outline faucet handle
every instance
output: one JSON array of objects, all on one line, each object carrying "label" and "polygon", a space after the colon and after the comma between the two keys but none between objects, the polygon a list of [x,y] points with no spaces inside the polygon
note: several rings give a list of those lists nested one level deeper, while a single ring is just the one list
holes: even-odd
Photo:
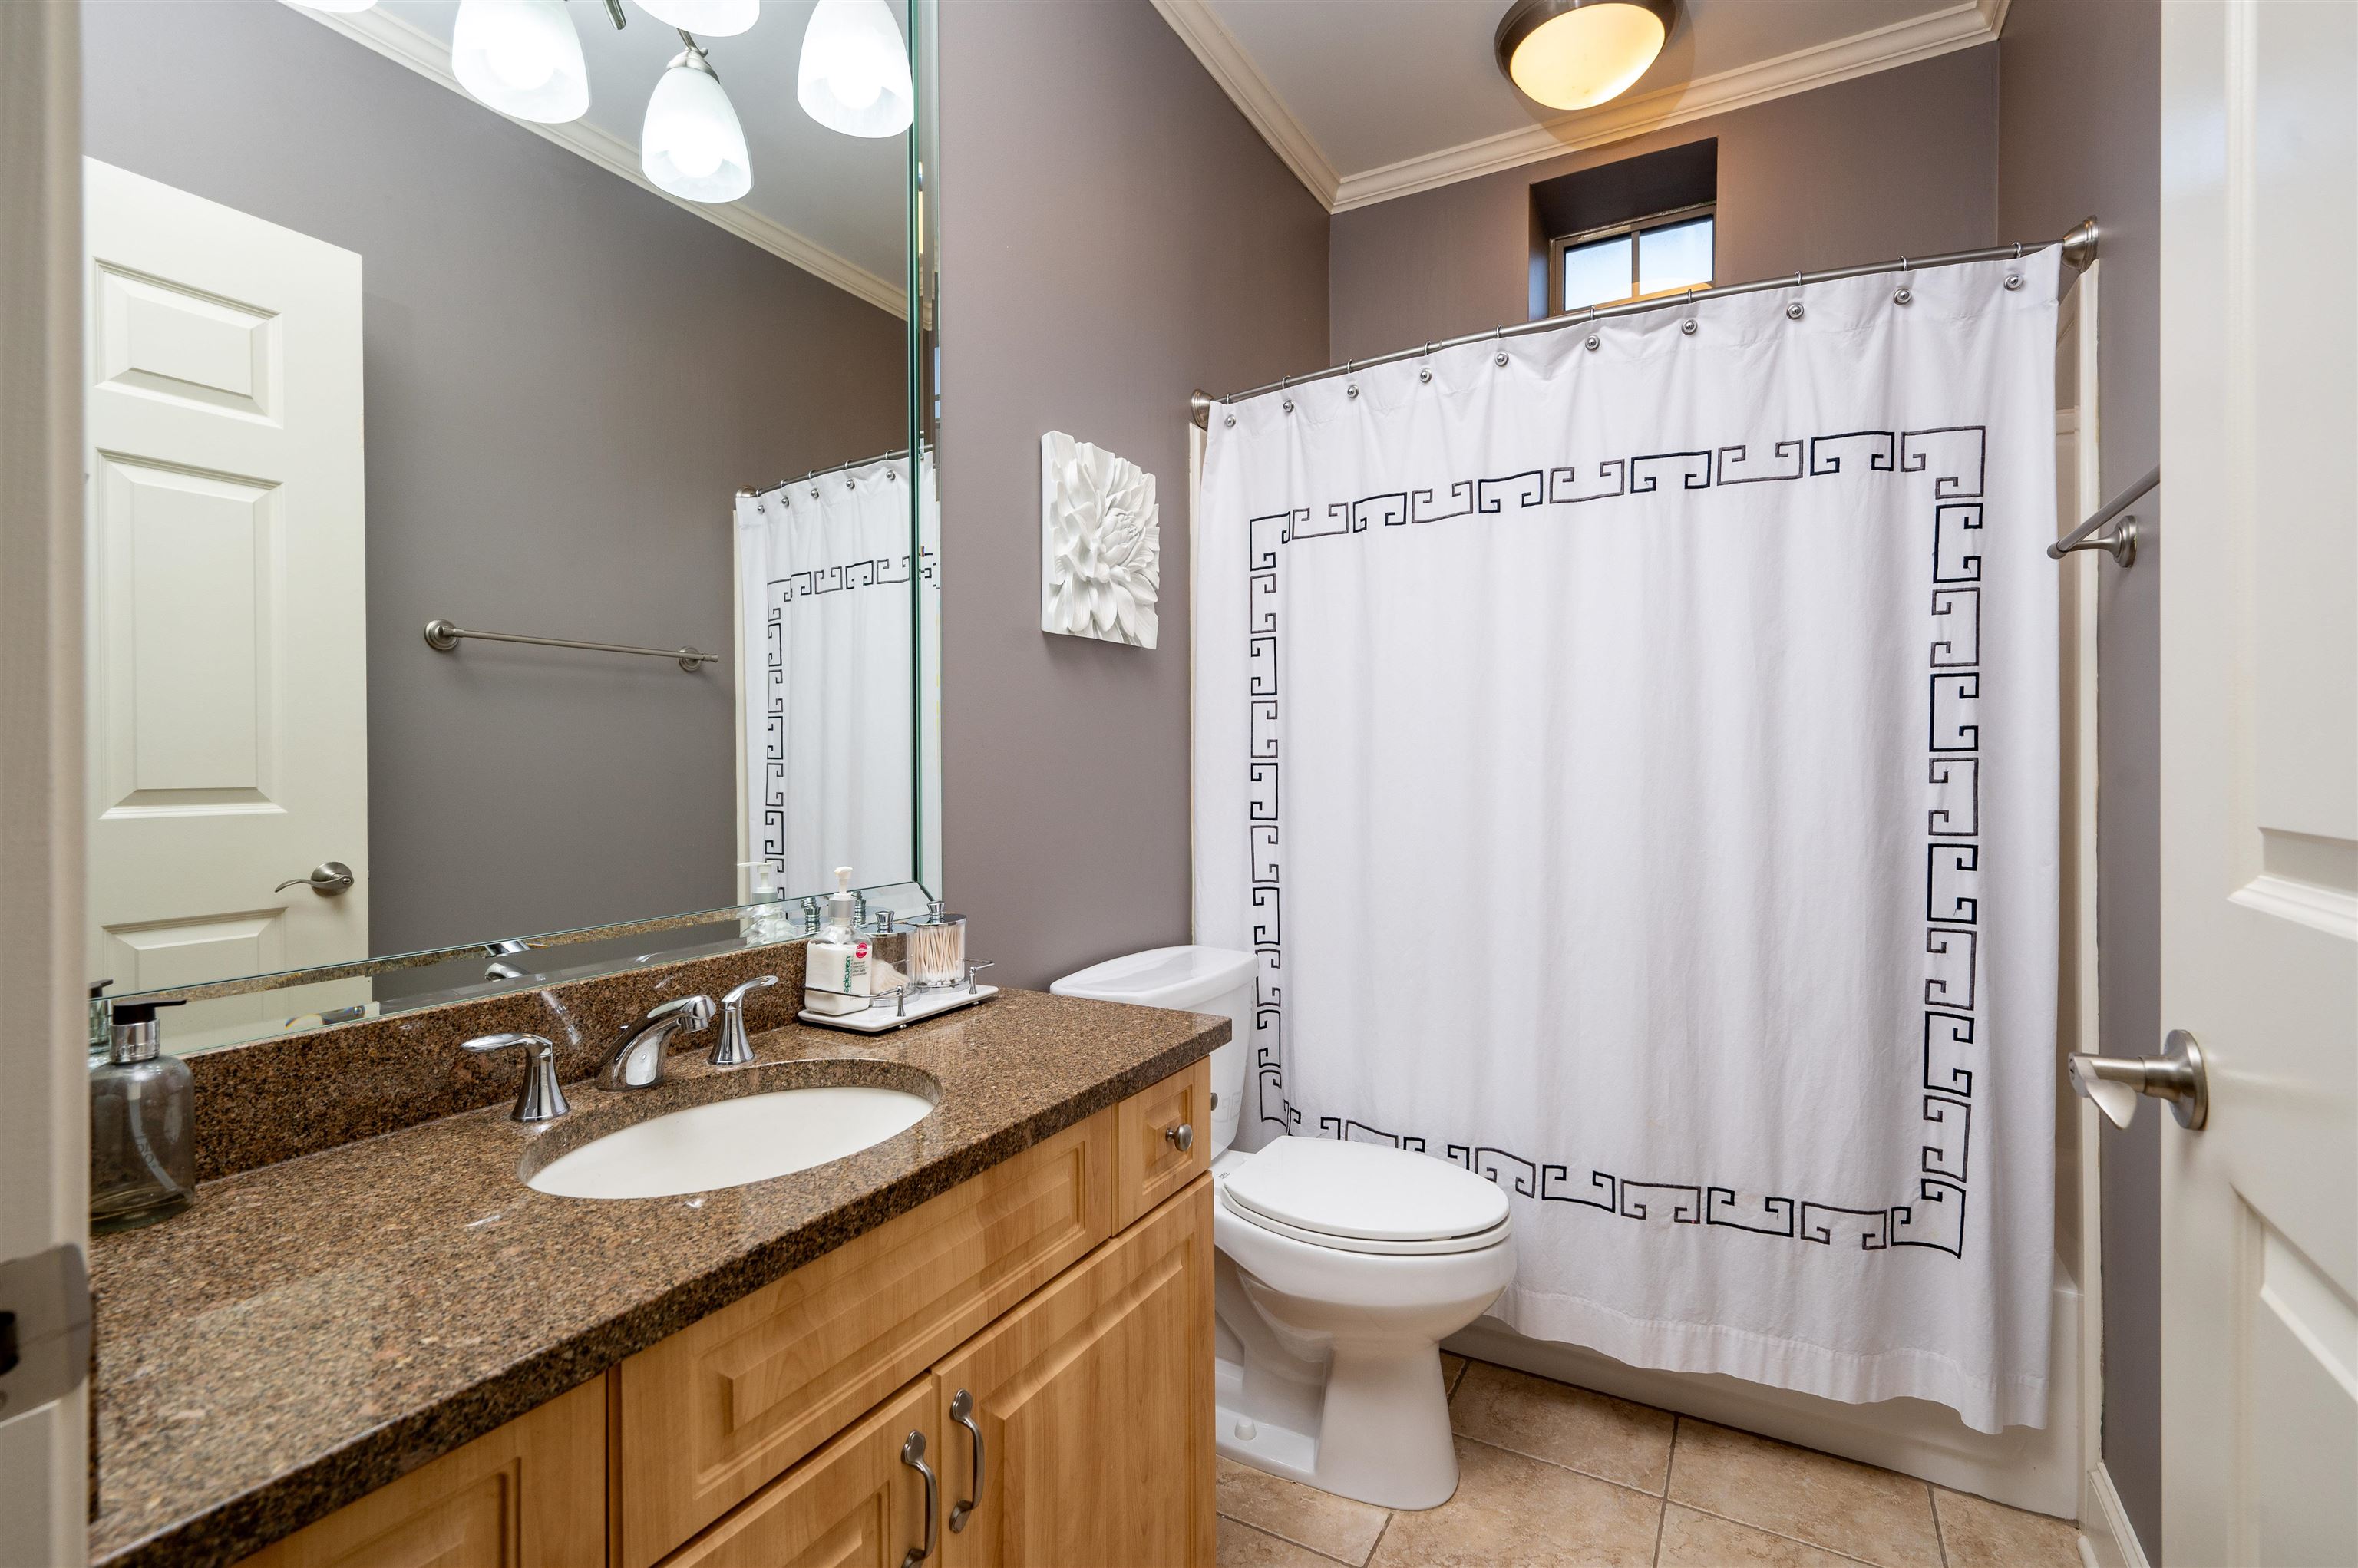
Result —
[{"label": "faucet handle", "polygon": [[744,1065],[752,1062],[755,1057],[745,1030],[742,1009],[745,999],[753,991],[778,984],[777,975],[763,975],[753,978],[726,992],[722,999],[722,1024],[720,1037],[708,1058],[711,1065],[719,1067]]},{"label": "faucet handle", "polygon": [[703,993],[696,993],[650,1008],[644,1015],[644,1019],[653,1020],[679,1016],[682,1020],[680,1027],[686,1033],[698,1033],[709,1025],[715,1014],[715,1006],[710,997]]},{"label": "faucet handle", "polygon": [[463,1048],[472,1053],[486,1054],[514,1046],[526,1047],[531,1053],[525,1075],[510,1119],[526,1124],[555,1120],[570,1110],[556,1074],[553,1044],[546,1036],[523,1033],[503,1033],[472,1038],[463,1042]]}]

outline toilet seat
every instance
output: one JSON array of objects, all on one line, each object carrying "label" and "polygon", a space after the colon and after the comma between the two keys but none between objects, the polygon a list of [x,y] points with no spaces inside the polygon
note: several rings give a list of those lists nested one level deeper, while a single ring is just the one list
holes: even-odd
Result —
[{"label": "toilet seat", "polygon": [[1498,1245],[1510,1233],[1507,1195],[1497,1184],[1454,1165],[1390,1147],[1336,1140],[1285,1137],[1229,1165],[1217,1184],[1222,1206],[1240,1220],[1314,1246],[1375,1255],[1428,1255],[1469,1252]]}]

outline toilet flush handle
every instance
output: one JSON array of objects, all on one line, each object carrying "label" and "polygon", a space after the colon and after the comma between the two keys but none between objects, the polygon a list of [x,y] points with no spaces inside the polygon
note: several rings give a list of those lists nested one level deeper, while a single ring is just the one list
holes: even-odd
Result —
[{"label": "toilet flush handle", "polygon": [[1183,1155],[1191,1150],[1195,1136],[1190,1123],[1181,1123],[1164,1130],[1163,1137]]}]

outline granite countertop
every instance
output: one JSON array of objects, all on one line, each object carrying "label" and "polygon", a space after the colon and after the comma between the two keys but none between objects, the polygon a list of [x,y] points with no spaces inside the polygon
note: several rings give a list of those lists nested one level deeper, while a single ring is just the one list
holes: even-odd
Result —
[{"label": "granite countertop", "polygon": [[[575,1113],[538,1132],[508,1120],[505,1103],[208,1182],[189,1214],[146,1229],[95,1238],[99,1510],[89,1533],[94,1563],[196,1568],[230,1563],[613,1366],[702,1316],[1206,1055],[1229,1033],[1226,1019],[1009,990],[987,1003],[876,1038],[794,1025],[755,1036],[756,1065],[716,1071],[696,1052],[673,1054],[666,1085],[632,1096],[568,1085]],[[845,1160],[741,1187],[679,1197],[609,1201],[554,1197],[526,1188],[518,1175],[600,1129],[737,1092],[756,1078],[766,1087],[860,1081],[939,1094],[936,1110],[912,1129]]]}]

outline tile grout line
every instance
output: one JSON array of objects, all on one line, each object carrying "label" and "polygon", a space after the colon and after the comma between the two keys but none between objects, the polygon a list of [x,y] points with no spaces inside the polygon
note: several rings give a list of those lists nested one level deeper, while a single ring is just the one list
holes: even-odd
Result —
[{"label": "tile grout line", "polygon": [[1934,1523],[1936,1548],[1943,1568],[1948,1568],[1945,1542],[1945,1537],[1937,1499],[1937,1490],[1926,1482],[1928,1505]]},{"label": "tile grout line", "polygon": [[[1324,1561],[1337,1563],[1342,1568],[1365,1568],[1365,1563],[1356,1563],[1264,1528],[1230,1515],[1220,1514],[1217,1516],[1252,1532],[1296,1548]],[[1379,1530],[1378,1541],[1382,1538]]]},{"label": "tile grout line", "polygon": [[1388,1533],[1390,1525],[1396,1516],[1396,1511],[1387,1509],[1383,1525],[1379,1528],[1378,1535],[1362,1562],[1360,1568],[1366,1568],[1367,1564],[1372,1563],[1384,1538]]},{"label": "tile grout line", "polygon": [[1658,1512],[1656,1539],[1650,1562],[1654,1568],[1660,1568],[1662,1543],[1666,1531],[1671,1469],[1674,1462],[1682,1417],[1673,1412],[1670,1444],[1665,1458],[1660,1507]]}]

